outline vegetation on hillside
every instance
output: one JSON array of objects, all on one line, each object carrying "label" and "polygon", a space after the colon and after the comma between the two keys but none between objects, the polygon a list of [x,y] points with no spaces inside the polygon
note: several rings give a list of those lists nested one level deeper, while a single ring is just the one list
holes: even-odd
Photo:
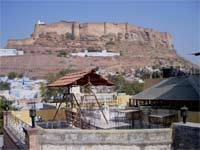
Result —
[{"label": "vegetation on hillside", "polygon": [[8,78],[11,79],[18,78],[22,78],[23,76],[22,72],[21,74],[20,72],[19,74],[15,72],[12,72],[8,73]]},{"label": "vegetation on hillside", "polygon": [[70,54],[69,53],[63,50],[59,50],[61,51],[58,51],[57,57],[66,57]]},{"label": "vegetation on hillside", "polygon": [[10,83],[4,82],[0,82],[0,90],[9,90],[10,88]]},{"label": "vegetation on hillside", "polygon": [[123,76],[121,75],[115,75],[111,76],[112,75],[108,76],[108,79],[114,83],[116,87],[116,91],[119,92],[123,92],[129,95],[133,95],[138,93],[142,91],[143,89],[143,84],[136,82],[132,82],[125,80]]}]

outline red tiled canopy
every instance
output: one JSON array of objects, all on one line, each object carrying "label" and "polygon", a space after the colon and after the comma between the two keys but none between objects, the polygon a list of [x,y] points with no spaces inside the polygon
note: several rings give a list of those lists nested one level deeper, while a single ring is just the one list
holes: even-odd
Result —
[{"label": "red tiled canopy", "polygon": [[86,84],[90,83],[94,86],[98,86],[102,85],[109,86],[115,85],[114,84],[101,76],[101,75],[98,74],[97,75],[95,70],[89,70],[91,71],[87,71],[72,73],[68,74],[60,78],[47,86],[50,87],[60,87],[73,86],[77,85],[81,86],[88,85]]}]

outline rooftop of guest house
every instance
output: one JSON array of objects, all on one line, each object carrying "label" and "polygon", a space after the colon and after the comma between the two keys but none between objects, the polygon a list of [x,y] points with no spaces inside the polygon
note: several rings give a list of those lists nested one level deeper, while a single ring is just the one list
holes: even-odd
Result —
[{"label": "rooftop of guest house", "polygon": [[[100,102],[95,93],[91,89],[92,86],[114,86],[114,84],[99,74],[94,69],[92,70],[68,74],[47,85],[47,88],[53,90],[58,90],[61,92],[53,97],[51,104],[56,104],[57,107],[53,109],[46,109],[36,110],[33,102],[32,109],[25,111],[6,111],[4,114],[4,127],[7,133],[17,138],[20,142],[20,146],[27,146],[27,131],[29,136],[31,136],[32,132],[38,131],[37,135],[40,140],[38,142],[43,149],[47,148],[49,144],[52,145],[56,142],[54,147],[59,147],[58,143],[61,143],[61,147],[67,144],[69,147],[71,137],[76,136],[77,138],[71,140],[72,143],[77,143],[84,142],[86,138],[91,138],[88,134],[92,133],[95,137],[88,140],[91,142],[101,142],[104,144],[108,144],[106,138],[111,138],[110,142],[117,145],[121,142],[126,145],[131,143],[136,144],[140,143],[145,144],[146,141],[158,144],[154,139],[162,137],[163,139],[162,143],[167,143],[168,149],[171,142],[171,131],[170,127],[172,123],[180,121],[182,119],[178,110],[160,109],[152,109],[152,105],[144,105],[145,103],[139,102],[137,106],[128,105],[125,107],[117,107],[105,102],[104,103]],[[78,85],[82,87],[85,95],[82,98],[78,99],[75,94],[71,92],[71,88]],[[191,118],[191,116],[198,116],[199,112],[191,112],[189,109],[187,121],[198,122],[198,119]],[[176,79],[169,81],[161,81],[160,86],[164,83],[168,86]],[[58,138],[62,139],[64,137],[68,140],[61,142],[63,140],[55,140]],[[149,140],[147,135],[156,136],[152,139],[151,137]],[[188,85],[185,78],[183,83]],[[130,129],[143,129],[141,130],[128,130]],[[119,136],[123,134],[123,139]],[[91,99],[87,99],[89,95]],[[31,126],[33,130],[29,130]],[[54,141],[51,137],[55,137]],[[113,141],[118,140],[118,143]]]},{"label": "rooftop of guest house", "polygon": [[[60,128],[65,129],[101,129],[122,129],[145,128],[157,128],[170,127],[171,123],[178,120],[177,112],[171,112],[171,115],[167,116],[168,111],[162,113],[157,111],[152,110],[151,115],[161,115],[165,114],[167,120],[164,122],[149,123],[148,116],[145,109],[143,109],[140,107],[122,107],[110,105],[109,103],[103,102],[98,99],[96,95],[91,89],[92,86],[113,86],[114,84],[105,78],[98,74],[97,74],[95,69],[92,70],[79,72],[68,74],[47,85],[48,89],[58,89],[62,92],[55,96],[51,102],[56,104],[56,109],[44,109],[36,111],[36,116],[35,120],[37,126],[46,129]],[[14,117],[16,117],[30,125],[31,121],[28,111],[20,111],[18,112],[13,112]],[[71,88],[77,85],[83,87],[85,95],[78,99],[75,94],[70,91]]]}]

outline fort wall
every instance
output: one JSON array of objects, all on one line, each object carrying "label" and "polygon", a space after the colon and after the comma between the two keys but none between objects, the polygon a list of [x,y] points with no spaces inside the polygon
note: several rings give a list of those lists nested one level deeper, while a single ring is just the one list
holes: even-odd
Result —
[{"label": "fort wall", "polygon": [[101,37],[106,35],[108,36],[110,35],[115,36],[116,41],[117,40],[124,41],[137,41],[146,42],[150,43],[153,47],[160,46],[162,46],[167,47],[171,49],[173,48],[172,41],[172,37],[169,33],[165,32],[161,32],[155,31],[154,30],[140,27],[126,23],[110,23],[106,22],[98,23],[86,23],[72,22],[63,21],[59,22],[50,24],[36,24],[35,27],[34,32],[32,35],[32,39],[20,40],[10,40],[8,44],[15,45],[30,45],[34,43],[34,39],[35,39],[39,38],[41,34],[46,35],[44,34],[51,33],[55,33],[59,35],[64,35],[68,33],[72,35],[74,39],[78,39],[82,36],[86,36],[97,37],[97,39]]},{"label": "fort wall", "polygon": [[59,35],[69,33],[73,34],[72,33],[72,27],[73,23],[71,22],[57,22],[59,23],[47,24],[36,24],[35,27],[33,35],[34,38],[38,38],[40,34],[45,34],[50,32],[54,32],[58,34]]},{"label": "fort wall", "polygon": [[[104,23],[88,23],[87,26],[84,27],[86,28],[82,28],[82,32],[81,33],[86,35],[93,36],[97,36],[98,37],[104,35]],[[84,29],[87,28],[86,30]],[[87,32],[84,32],[85,31]]]},{"label": "fort wall", "polygon": [[33,45],[35,40],[32,38],[27,38],[18,40],[14,39],[8,40],[8,44],[7,42],[8,48],[14,46],[19,46],[24,45],[25,46],[29,45]]},{"label": "fort wall", "polygon": [[106,23],[106,27],[107,33],[117,34],[116,35],[119,33],[125,34],[127,32],[126,29],[126,24],[122,23]]}]

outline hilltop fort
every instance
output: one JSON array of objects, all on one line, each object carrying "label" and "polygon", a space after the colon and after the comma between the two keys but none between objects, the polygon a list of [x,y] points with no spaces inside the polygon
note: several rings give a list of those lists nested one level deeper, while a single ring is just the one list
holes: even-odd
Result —
[{"label": "hilltop fort", "polygon": [[70,38],[74,40],[99,40],[108,42],[121,41],[132,41],[146,43],[148,42],[152,47],[163,47],[171,49],[173,49],[172,38],[172,37],[169,33],[165,32],[161,32],[155,31],[152,29],[144,28],[133,25],[126,23],[110,23],[106,22],[100,23],[84,23],[74,22],[62,21],[55,23],[49,24],[43,23],[45,22],[38,21],[38,22],[35,26],[34,31],[30,38],[28,38],[20,40],[9,40],[8,42],[8,46],[32,45],[37,41],[37,39],[42,37],[47,36],[50,34],[54,34],[60,36],[64,36]]},{"label": "hilltop fort", "polygon": [[[159,67],[168,66],[177,66],[190,68],[194,65],[178,55],[173,45],[173,42],[171,34],[166,32],[160,32],[152,29],[141,27],[127,23],[111,23],[107,22],[97,23],[82,23],[75,21],[62,21],[54,23],[47,23],[39,21],[35,24],[33,33],[29,37],[22,39],[8,39],[7,48],[15,49],[23,51],[25,55],[21,56],[5,57],[1,59],[0,67],[2,75],[12,71],[24,73],[24,72],[30,76],[44,76],[51,72],[56,72],[62,69],[70,68],[76,70],[82,70],[86,68],[93,68],[98,66],[100,68],[106,73],[122,72],[131,76],[135,69],[141,68],[147,66],[155,66]],[[80,57],[77,55],[84,53],[84,56],[89,56],[91,54],[92,57]],[[107,55],[112,53],[113,57],[98,57]],[[91,53],[85,54],[86,51]],[[108,52],[103,54],[100,52]]]}]

